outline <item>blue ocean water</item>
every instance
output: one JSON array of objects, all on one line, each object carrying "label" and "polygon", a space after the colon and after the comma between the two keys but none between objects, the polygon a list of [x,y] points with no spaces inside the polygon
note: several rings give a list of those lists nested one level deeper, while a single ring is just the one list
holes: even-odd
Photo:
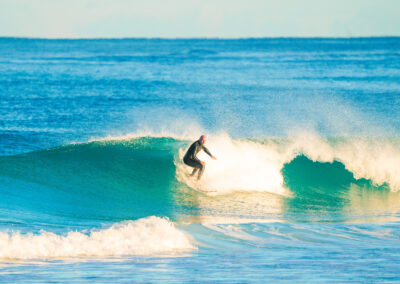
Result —
[{"label": "blue ocean water", "polygon": [[[92,281],[109,282],[263,282],[267,281],[308,282],[399,282],[400,246],[400,38],[249,39],[227,40],[205,39],[127,39],[61,40],[0,38],[0,282]],[[208,136],[207,146],[218,160],[199,155],[207,164],[203,179],[198,184],[187,176],[190,171],[181,161],[184,151],[201,133]]]}]

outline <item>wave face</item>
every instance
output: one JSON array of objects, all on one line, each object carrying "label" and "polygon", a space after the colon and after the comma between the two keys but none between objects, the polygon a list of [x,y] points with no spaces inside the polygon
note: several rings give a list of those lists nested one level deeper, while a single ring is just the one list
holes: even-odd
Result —
[{"label": "wave face", "polygon": [[51,212],[51,214],[68,214],[85,218],[122,220],[145,217],[151,215],[169,216],[173,202],[170,191],[166,190],[174,180],[175,171],[174,166],[174,154],[173,149],[179,146],[179,142],[173,139],[143,138],[126,141],[94,142],[81,144],[76,144],[14,156],[1,158],[1,168],[2,176],[9,185],[9,190],[2,192],[13,202],[15,196],[15,202],[19,202],[24,198],[27,207],[41,212]]},{"label": "wave face", "polygon": [[[321,195],[326,196],[325,201],[334,203],[343,192],[355,187],[367,189],[372,192],[396,192],[400,185],[398,169],[395,165],[400,161],[400,153],[398,146],[398,139],[369,139],[365,138],[331,139],[304,136],[297,139],[233,139],[226,135],[209,136],[209,147],[218,160],[212,161],[203,153],[198,156],[207,163],[205,172],[199,184],[188,177],[191,169],[182,163],[181,158],[191,141],[167,137],[140,137],[121,140],[104,140],[70,145],[13,156],[0,157],[1,180],[6,186],[2,188],[2,195],[7,201],[5,206],[11,208],[22,207],[37,213],[74,218],[117,221],[135,219],[150,216],[168,216],[173,219],[182,214],[195,215],[211,205],[201,205],[187,201],[196,198],[202,198],[205,194],[199,191],[213,191],[207,194],[221,199],[237,194],[248,194],[265,193],[279,195],[286,205],[294,202],[313,207],[320,203]],[[297,210],[302,206],[296,205]]]}]

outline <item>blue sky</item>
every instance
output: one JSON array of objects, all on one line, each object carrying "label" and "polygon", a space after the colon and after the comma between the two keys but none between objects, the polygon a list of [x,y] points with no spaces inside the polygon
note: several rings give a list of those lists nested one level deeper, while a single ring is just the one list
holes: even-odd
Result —
[{"label": "blue sky", "polygon": [[69,0],[0,0],[0,36],[60,38],[133,37],[219,37],[226,38],[249,37],[344,37],[367,36],[400,36],[400,0],[249,0],[243,1],[227,0]]}]

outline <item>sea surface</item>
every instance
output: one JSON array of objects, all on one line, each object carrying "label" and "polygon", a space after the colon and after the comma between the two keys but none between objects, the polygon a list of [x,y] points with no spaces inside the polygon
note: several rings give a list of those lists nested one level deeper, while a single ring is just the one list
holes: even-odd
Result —
[{"label": "sea surface", "polygon": [[[226,283],[265,282],[313,282],[400,283],[400,37],[379,38],[285,38],[228,40],[214,39],[127,39],[59,40],[12,38],[0,38],[0,282],[40,283],[45,282],[222,282]],[[188,176],[190,169],[181,162],[185,151],[201,134],[207,135],[207,147],[218,159],[212,160],[203,152],[198,157],[207,163],[203,178],[198,182]]]}]

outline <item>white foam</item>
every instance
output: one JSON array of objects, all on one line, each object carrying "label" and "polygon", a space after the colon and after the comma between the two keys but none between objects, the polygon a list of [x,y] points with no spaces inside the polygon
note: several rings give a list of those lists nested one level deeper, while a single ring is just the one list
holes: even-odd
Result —
[{"label": "white foam", "polygon": [[[197,157],[207,162],[205,171],[201,181],[197,184],[193,184],[193,179],[188,177],[191,169],[180,162],[176,162],[178,179],[187,183],[193,187],[199,187],[206,190],[214,191],[218,194],[225,194],[234,191],[265,191],[282,195],[287,194],[287,190],[283,186],[283,178],[280,172],[283,165],[282,157],[277,150],[272,147],[267,147],[261,144],[245,140],[233,140],[228,136],[223,134],[214,137],[210,136],[208,142],[209,147],[211,152],[217,157],[216,161],[211,160],[207,155],[202,152]],[[180,157],[180,161],[184,153],[181,150]]]},{"label": "white foam", "polygon": [[65,235],[60,235],[44,231],[39,234],[0,233],[0,259],[40,259],[59,258],[82,257],[102,257],[113,256],[136,255],[145,256],[149,255],[175,253],[193,250],[197,248],[192,244],[192,238],[184,232],[176,228],[172,222],[167,219],[152,216],[134,221],[126,221],[115,224],[108,229],[98,230],[93,230],[87,234],[82,232],[74,231],[69,232]]},{"label": "white foam", "polygon": [[285,163],[292,161],[296,156],[303,154],[314,161],[327,162],[339,161],[357,178],[367,178],[377,185],[388,184],[392,191],[400,191],[400,149],[398,141],[388,139],[366,138],[346,138],[334,140],[320,137],[310,134],[304,134],[292,139],[271,139],[263,143],[252,142],[247,140],[235,140],[226,135],[209,136],[207,145],[211,151],[219,160],[213,161],[205,154],[201,152],[198,157],[202,160],[207,162],[205,173],[199,183],[187,176],[192,170],[181,162],[185,149],[180,149],[179,158],[176,162],[178,179],[192,187],[210,191],[214,191],[218,194],[224,194],[236,191],[263,191],[285,195],[290,194],[283,184],[283,177],[281,171]]}]

